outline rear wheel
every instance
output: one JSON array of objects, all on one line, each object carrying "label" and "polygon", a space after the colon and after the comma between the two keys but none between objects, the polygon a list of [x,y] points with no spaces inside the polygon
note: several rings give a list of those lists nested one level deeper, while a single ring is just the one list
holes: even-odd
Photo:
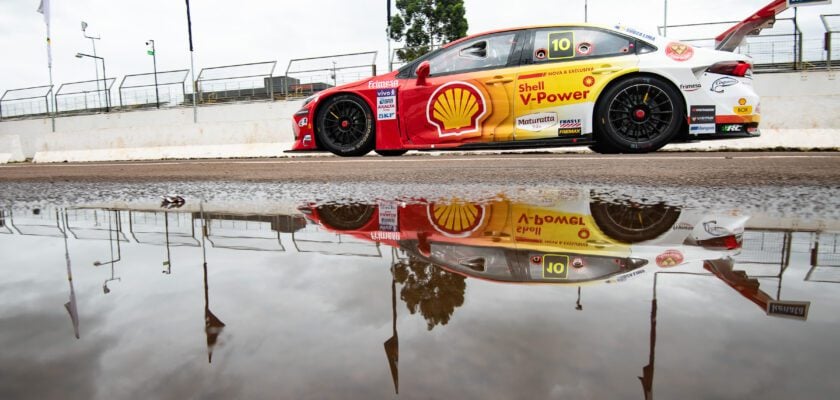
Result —
[{"label": "rear wheel", "polygon": [[317,211],[322,223],[328,227],[339,230],[354,230],[359,229],[369,222],[375,210],[374,205],[362,204],[330,204],[317,207]]},{"label": "rear wheel", "polygon": [[316,118],[316,133],[319,144],[327,150],[339,156],[363,156],[373,149],[375,142],[375,126],[371,110],[363,100],[353,95],[344,94],[330,98],[319,108]]},{"label": "rear wheel", "polygon": [[627,243],[636,243],[654,239],[669,231],[677,221],[680,215],[680,209],[662,204],[623,204],[599,202],[594,202],[590,204],[591,214],[597,226],[603,233],[612,238]]},{"label": "rear wheel", "polygon": [[681,94],[670,85],[660,78],[648,76],[638,76],[621,81],[603,93],[595,112],[595,138],[598,143],[590,148],[599,153],[643,153],[655,151],[666,145],[677,135],[685,117],[685,106]]},{"label": "rear wheel", "polygon": [[375,150],[375,153],[381,156],[386,157],[391,157],[400,156],[406,153],[407,153],[408,150]]}]

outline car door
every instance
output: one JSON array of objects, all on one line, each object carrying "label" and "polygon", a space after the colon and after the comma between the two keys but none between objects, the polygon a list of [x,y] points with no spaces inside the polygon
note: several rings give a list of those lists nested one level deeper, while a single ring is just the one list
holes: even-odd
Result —
[{"label": "car door", "polygon": [[592,133],[592,115],[597,96],[610,81],[616,77],[637,70],[638,60],[635,48],[635,39],[604,30],[587,27],[554,27],[530,30],[526,40],[527,44],[521,54],[521,66],[516,77],[516,93],[514,101],[515,125],[515,139],[522,140],[582,137]]},{"label": "car door", "polygon": [[486,142],[511,140],[513,132],[513,87],[515,80],[515,67],[519,60],[518,49],[521,49],[520,30],[485,35],[455,44],[430,55],[426,60],[430,70],[427,78],[418,80],[414,70],[403,87],[398,97],[401,113],[402,134],[408,143],[420,145],[453,144],[468,142]]}]

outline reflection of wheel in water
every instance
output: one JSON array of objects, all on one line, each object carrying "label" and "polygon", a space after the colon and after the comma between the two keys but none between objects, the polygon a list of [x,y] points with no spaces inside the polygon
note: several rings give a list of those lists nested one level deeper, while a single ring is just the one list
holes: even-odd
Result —
[{"label": "reflection of wheel in water", "polygon": [[340,156],[361,156],[368,153],[373,149],[375,141],[375,126],[370,108],[363,100],[353,95],[338,95],[327,100],[318,109],[316,120],[316,134],[319,144],[329,151]]},{"label": "reflection of wheel in water", "polygon": [[317,207],[317,211],[321,221],[322,225],[336,229],[343,230],[354,230],[362,227],[369,222],[374,211],[374,206],[367,204],[331,204]]},{"label": "reflection of wheel in water", "polygon": [[428,205],[427,213],[430,222],[434,228],[443,234],[450,237],[464,237],[469,235],[483,223],[485,214],[485,210],[483,205],[464,202],[456,200],[448,203],[433,203]]},{"label": "reflection of wheel in water", "polygon": [[589,205],[592,216],[599,229],[605,234],[613,239],[628,243],[635,243],[653,239],[669,231],[679,218],[680,212],[679,208],[669,206],[661,204],[649,205],[619,204],[615,203],[594,202]]}]

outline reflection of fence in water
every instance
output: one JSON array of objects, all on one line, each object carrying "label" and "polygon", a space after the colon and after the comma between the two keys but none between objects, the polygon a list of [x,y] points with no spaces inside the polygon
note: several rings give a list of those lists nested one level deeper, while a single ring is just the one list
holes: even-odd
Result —
[{"label": "reflection of fence in water", "polygon": [[129,232],[137,243],[157,245],[181,246],[200,247],[200,242],[195,236],[195,229],[193,216],[189,213],[162,211],[129,211]]},{"label": "reflection of fence in water", "polygon": [[840,233],[828,232],[817,232],[814,241],[811,251],[811,268],[806,276],[805,281],[840,283]]},{"label": "reflection of fence in water", "polygon": [[9,216],[9,210],[4,209],[0,209],[0,234],[13,234],[13,232],[10,225],[7,221],[7,216]]},{"label": "reflection of fence in water", "polygon": [[275,227],[271,220],[279,217],[250,216],[214,214],[207,218],[207,239],[213,248],[223,248],[239,250],[268,251],[286,251],[281,241],[280,232]]},{"label": "reflection of fence in water", "polygon": [[328,232],[313,224],[309,224],[297,232],[292,233],[292,241],[297,251],[304,253],[311,252],[329,255],[340,255],[370,257],[382,257],[378,243],[362,240],[351,236]]},{"label": "reflection of fence in water", "polygon": [[778,231],[765,231],[748,229],[744,233],[741,253],[734,257],[737,267],[753,277],[776,277],[781,275],[787,267],[789,260],[789,254],[792,236],[790,232]]},{"label": "reflection of fence in water", "polygon": [[122,220],[120,211],[103,209],[67,209],[65,213],[66,228],[69,234],[76,239],[85,240],[111,240],[115,238],[122,242],[129,242],[128,238],[122,230]]},{"label": "reflection of fence in water", "polygon": [[5,221],[12,229],[22,235],[52,237],[64,237],[65,230],[61,226],[59,210],[50,208],[46,209],[36,209],[31,210],[21,209],[16,210],[8,209],[9,213]]}]

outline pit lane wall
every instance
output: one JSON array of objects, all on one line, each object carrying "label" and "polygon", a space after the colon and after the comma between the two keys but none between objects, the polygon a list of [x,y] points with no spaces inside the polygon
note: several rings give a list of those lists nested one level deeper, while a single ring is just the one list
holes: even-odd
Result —
[{"label": "pit lane wall", "polygon": [[[193,108],[184,108],[73,116],[56,118],[56,132],[52,132],[50,119],[13,120],[0,122],[0,163],[22,161],[31,159],[35,162],[59,162],[211,158],[276,157],[290,148],[292,140],[291,115],[301,107],[301,101],[263,102],[211,105],[198,107],[198,123],[193,123]],[[840,75],[829,71],[802,72],[755,75],[754,85],[761,96],[762,137],[753,139],[716,141],[669,145],[665,149],[674,150],[770,149],[779,147],[795,149],[840,149],[840,96]]]}]

